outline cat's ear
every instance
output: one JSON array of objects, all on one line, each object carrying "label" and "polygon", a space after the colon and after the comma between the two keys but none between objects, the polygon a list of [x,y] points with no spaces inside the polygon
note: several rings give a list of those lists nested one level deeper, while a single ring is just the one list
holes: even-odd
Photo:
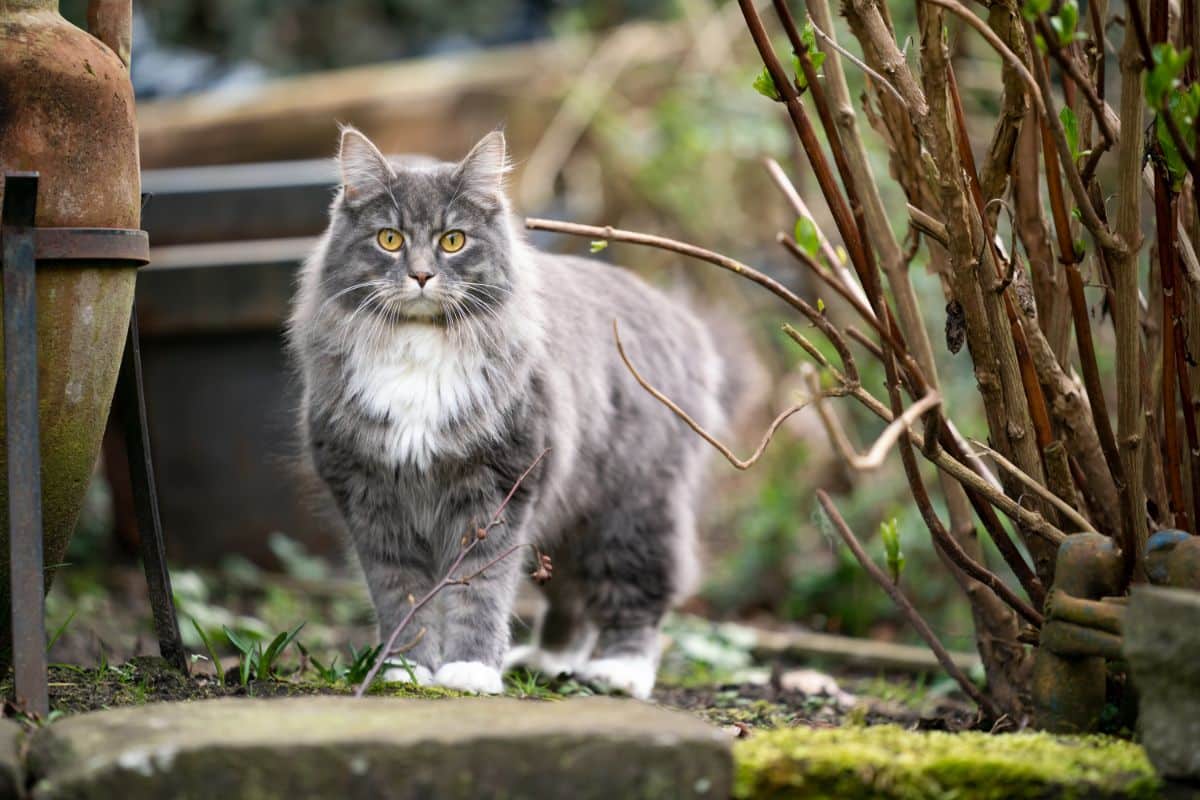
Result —
[{"label": "cat's ear", "polygon": [[373,190],[379,188],[385,181],[394,177],[394,173],[386,158],[364,134],[350,126],[344,126],[341,130],[341,136],[338,160],[340,167],[342,183],[346,199],[352,202]]},{"label": "cat's ear", "polygon": [[464,189],[485,196],[499,199],[502,195],[504,177],[510,169],[507,153],[506,141],[502,131],[494,130],[483,137],[472,149],[459,165],[459,169]]}]

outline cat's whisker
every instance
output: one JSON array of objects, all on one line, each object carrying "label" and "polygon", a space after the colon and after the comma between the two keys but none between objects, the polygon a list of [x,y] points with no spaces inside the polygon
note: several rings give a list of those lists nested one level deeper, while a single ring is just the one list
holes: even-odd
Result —
[{"label": "cat's whisker", "polygon": [[372,280],[349,286],[337,292],[324,300],[318,308],[316,313],[318,316],[323,313],[327,306],[341,297],[353,291],[364,288],[378,286],[384,282],[378,280]]},{"label": "cat's whisker", "polygon": [[[453,328],[458,339],[466,347],[474,346],[479,347],[481,338],[487,337],[487,332],[481,330],[474,320],[467,314],[460,303],[456,302],[449,306],[453,315],[454,321]],[[493,344],[489,339],[488,344]]]},{"label": "cat's whisker", "polygon": [[378,299],[388,293],[391,288],[390,285],[383,285],[375,289],[366,296],[342,325],[343,330],[339,343],[339,349],[344,351],[348,343],[349,336],[354,332],[354,321],[360,313],[371,305]]},{"label": "cat's whisker", "polygon": [[[500,309],[485,305],[476,298],[464,296],[459,299],[456,309],[462,318],[464,327],[473,333],[484,336],[494,352],[501,352],[502,349],[494,331],[487,322],[499,320]],[[468,317],[466,305],[467,302],[473,303],[478,310],[473,312]]]},{"label": "cat's whisker", "polygon": [[470,296],[466,296],[461,299],[464,306],[470,303],[470,308],[474,309],[473,313],[481,315],[486,318],[499,321],[503,308],[496,304],[490,303],[479,298]]},{"label": "cat's whisker", "polygon": [[491,289],[511,293],[513,289],[509,286],[503,286],[490,283],[461,280],[457,281],[457,285],[467,287],[475,288],[475,287]]}]

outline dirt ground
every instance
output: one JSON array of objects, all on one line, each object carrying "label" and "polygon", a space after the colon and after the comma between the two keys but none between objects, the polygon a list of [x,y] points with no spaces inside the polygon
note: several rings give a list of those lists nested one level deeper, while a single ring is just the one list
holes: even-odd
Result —
[{"label": "dirt ground", "polygon": [[[910,729],[955,731],[975,728],[979,719],[970,704],[951,696],[920,699],[913,679],[896,676],[890,679],[847,676],[838,681],[840,685],[867,689],[907,696],[902,700],[856,693],[852,702],[825,694],[754,683],[683,687],[660,684],[653,697],[654,703],[691,712],[739,737],[760,729],[801,726],[832,727],[847,724],[899,724]],[[86,668],[58,663],[50,668],[49,691],[53,716],[165,701],[190,701],[226,697],[272,698],[316,694],[351,694],[355,688],[350,683],[323,681],[307,672],[276,680],[251,680],[241,685],[233,667],[222,682],[210,674],[182,675],[157,657],[141,656],[122,664]],[[598,693],[595,688],[564,679],[548,681],[526,674],[509,677],[507,694],[535,701],[552,701],[564,697]],[[440,689],[416,687],[406,683],[377,683],[371,693],[388,696],[437,698],[453,694]],[[22,710],[8,706],[7,714],[18,716]]]},{"label": "dirt ground", "polygon": [[[173,573],[181,630],[192,658],[189,675],[181,675],[156,658],[136,655],[155,651],[143,581],[137,568],[65,571],[48,600],[48,629],[51,639],[50,698],[55,715],[152,702],[238,696],[272,697],[302,694],[347,694],[354,690],[348,677],[331,678],[316,667],[339,658],[344,669],[355,650],[370,644],[375,636],[368,603],[353,575],[323,573],[316,565],[297,563],[289,576],[261,573],[237,564],[212,575],[179,570]],[[668,646],[653,701],[693,713],[739,736],[760,728],[896,723],[910,728],[957,731],[977,726],[976,711],[947,680],[934,676],[854,672],[825,665],[826,673],[808,669],[812,664],[756,663],[744,642],[699,617],[679,617],[667,623]],[[280,660],[279,679],[241,682],[237,667],[241,659],[224,634],[225,628],[249,632],[264,641],[304,623],[295,647]],[[508,695],[541,700],[596,693],[598,689],[567,679],[520,673],[506,677]],[[392,683],[377,685],[372,692],[403,696],[445,696],[445,691]],[[219,681],[209,656],[216,656],[227,675]],[[528,624],[517,621],[515,635],[519,638]]]}]

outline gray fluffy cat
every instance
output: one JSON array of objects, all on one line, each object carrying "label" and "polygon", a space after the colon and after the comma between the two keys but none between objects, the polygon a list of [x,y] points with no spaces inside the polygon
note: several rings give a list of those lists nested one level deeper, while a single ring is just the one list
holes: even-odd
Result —
[{"label": "gray fluffy cat", "polygon": [[332,206],[329,227],[303,271],[290,325],[290,346],[304,382],[300,422],[307,450],[345,520],[371,592],[383,636],[445,573],[466,535],[488,520],[521,473],[549,448],[505,512],[505,521],[474,552],[459,574],[468,574],[517,542],[534,542],[553,559],[554,577],[544,589],[550,604],[531,646],[509,652],[509,614],[528,551],[502,561],[467,586],[451,586],[419,614],[411,631],[425,630],[407,655],[420,680],[467,691],[499,693],[503,666],[519,662],[547,674],[573,672],[582,679],[645,698],[655,685],[660,620],[671,605],[690,591],[695,574],[694,527],[705,444],[639,386],[618,358],[611,331],[615,318],[631,360],[707,428],[720,427],[728,381],[709,332],[689,311],[627,271],[590,261],[541,253],[528,246],[515,226],[502,184],[507,167],[504,136],[493,131],[459,163],[387,160],[361,132],[343,130],[339,160],[344,184]]}]

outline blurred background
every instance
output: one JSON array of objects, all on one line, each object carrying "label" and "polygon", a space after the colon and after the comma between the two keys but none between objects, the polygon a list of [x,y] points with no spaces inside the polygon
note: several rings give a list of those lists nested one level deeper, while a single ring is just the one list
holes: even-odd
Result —
[{"label": "blurred background", "polygon": [[[296,391],[280,345],[297,267],[322,228],[333,189],[337,123],[354,123],[388,152],[459,158],[488,129],[504,126],[517,167],[509,185],[518,213],[629,228],[685,239],[754,264],[836,315],[844,313],[775,242],[776,231],[791,231],[796,220],[764,169],[763,158],[778,159],[828,231],[833,231],[780,108],[750,88],[759,66],[736,4],[710,0],[370,0],[266,2],[260,0],[149,0],[137,3],[132,75],[138,96],[146,228],[153,244],[152,265],[140,274],[137,299],[151,428],[164,525],[185,638],[191,648],[222,625],[265,635],[306,622],[302,640],[312,651],[372,643],[374,632],[368,605],[325,499],[302,470],[293,431]],[[838,493],[849,522],[882,561],[879,526],[895,519],[906,559],[903,582],[945,643],[971,650],[970,612],[935,558],[896,464],[865,477],[846,470],[813,414],[794,416],[756,467],[744,473],[713,457],[711,505],[703,511],[706,581],[685,611],[703,617],[883,639],[911,639],[887,599],[821,526],[812,494],[820,486]],[[55,660],[91,663],[153,649],[128,485],[118,438],[110,435],[78,534],[48,602]],[[792,315],[764,292],[708,265],[616,243],[593,256],[630,266],[657,284],[680,288],[740,324],[764,368],[753,415],[729,443],[741,454],[752,452],[772,415],[795,400],[801,354],[778,330]],[[966,436],[984,435],[969,362],[938,347],[948,401]],[[957,52],[959,80],[971,112],[994,112],[999,101],[996,64],[986,53]],[[934,332],[945,323],[939,281],[922,267],[923,251],[912,269]],[[903,196],[887,182],[887,161],[874,131],[866,134],[898,235],[905,233]],[[860,448],[872,442],[881,427],[847,404],[836,409]],[[534,236],[543,248],[587,254],[587,240]],[[64,0],[63,14],[82,24],[84,2]],[[864,385],[882,393],[882,374],[865,373]],[[851,67],[852,92],[858,96],[862,78]]]}]

